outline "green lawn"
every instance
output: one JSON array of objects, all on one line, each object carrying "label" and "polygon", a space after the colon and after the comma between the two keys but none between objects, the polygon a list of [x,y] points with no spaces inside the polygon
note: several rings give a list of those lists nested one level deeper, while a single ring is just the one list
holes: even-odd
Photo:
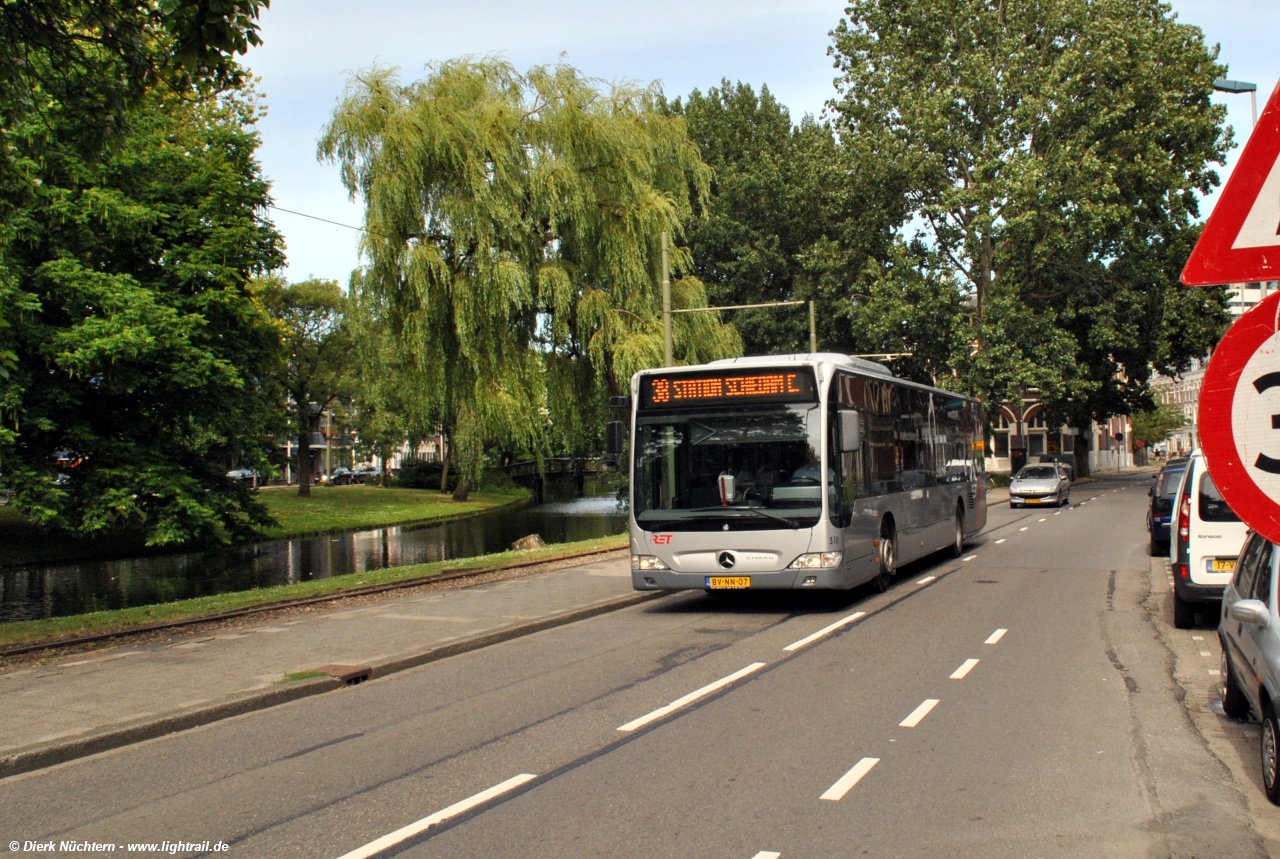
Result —
[{"label": "green lawn", "polygon": [[510,551],[477,557],[382,569],[280,586],[210,596],[169,603],[56,618],[0,624],[0,646],[10,646],[81,634],[111,631],[165,621],[202,617],[231,610],[287,600],[324,595],[356,588],[438,574],[443,570],[463,567],[492,567],[532,560],[550,560],[567,555],[598,549],[624,549],[629,541],[627,534],[549,546],[541,549],[520,552]]},{"label": "green lawn", "polygon": [[529,495],[524,489],[472,491],[466,503],[452,502],[451,494],[435,490],[384,488],[375,486],[355,485],[335,487],[313,487],[310,498],[299,497],[295,488],[259,490],[258,496],[280,525],[266,532],[268,536],[279,537],[372,527],[463,515],[518,501]]}]

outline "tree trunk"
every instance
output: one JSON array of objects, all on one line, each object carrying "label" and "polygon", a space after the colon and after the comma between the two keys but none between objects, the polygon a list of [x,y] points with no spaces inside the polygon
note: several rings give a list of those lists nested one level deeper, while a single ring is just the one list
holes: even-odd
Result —
[{"label": "tree trunk", "polygon": [[449,464],[452,457],[452,450],[450,448],[447,454],[442,457],[442,476],[440,488],[441,492],[447,491],[447,481],[449,470]]},{"label": "tree trunk", "polygon": [[464,475],[459,481],[452,496],[453,502],[465,502],[468,500],[469,490],[468,483]]},{"label": "tree trunk", "polygon": [[[1076,477],[1089,476],[1088,452],[1088,448],[1085,436],[1082,434],[1074,435],[1073,449],[1076,461]],[[1086,422],[1085,426],[1089,426]]]},{"label": "tree trunk", "polygon": [[385,444],[381,446],[380,453],[381,468],[380,483],[381,487],[385,488],[389,487],[390,476],[389,461],[390,446]]},{"label": "tree trunk", "polygon": [[310,497],[313,471],[312,454],[310,446],[312,426],[318,422],[318,418],[312,419],[309,402],[304,402],[304,405],[298,407],[296,424],[299,431],[299,443],[297,457],[298,481],[298,496],[303,497]]}]

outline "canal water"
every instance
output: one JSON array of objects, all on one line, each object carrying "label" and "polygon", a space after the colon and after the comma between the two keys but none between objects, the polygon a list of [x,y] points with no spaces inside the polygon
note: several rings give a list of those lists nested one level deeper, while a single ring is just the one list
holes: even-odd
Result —
[{"label": "canal water", "polygon": [[330,536],[254,544],[199,552],[155,554],[132,558],[35,565],[0,570],[0,623],[175,601],[198,596],[272,586],[382,568],[472,557],[508,549],[513,541],[530,534],[539,534],[548,543],[568,542],[621,533],[627,529],[627,510],[614,496],[591,496],[533,506],[501,509],[463,519],[432,525],[387,527]]}]

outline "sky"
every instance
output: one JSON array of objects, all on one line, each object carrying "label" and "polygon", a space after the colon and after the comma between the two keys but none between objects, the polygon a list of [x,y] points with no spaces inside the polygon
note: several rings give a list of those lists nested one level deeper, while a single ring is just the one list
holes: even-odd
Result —
[{"label": "sky", "polygon": [[[768,87],[797,123],[805,113],[821,115],[826,101],[835,95],[829,33],[841,19],[845,3],[822,0],[654,0],[641,4],[601,0],[454,0],[274,0],[261,19],[262,44],[244,58],[256,77],[268,112],[258,125],[262,140],[259,156],[276,207],[269,213],[286,240],[287,276],[292,282],[315,276],[346,283],[359,258],[360,203],[349,200],[335,166],[316,161],[316,141],[353,73],[374,65],[397,67],[404,82],[424,77],[427,63],[467,56],[500,55],[520,70],[564,60],[585,75],[609,81],[660,82],[668,98],[716,86],[724,79]],[[1280,78],[1280,57],[1274,42],[1280,30],[1280,3],[1275,0],[1171,0],[1180,21],[1201,28],[1209,45],[1220,44],[1220,60],[1229,66],[1228,78],[1256,84],[1259,113]],[[1248,94],[1215,94],[1215,100],[1226,106],[1237,144],[1219,175],[1226,180],[1252,125]],[[1211,195],[1201,210],[1207,216],[1215,199]]]}]

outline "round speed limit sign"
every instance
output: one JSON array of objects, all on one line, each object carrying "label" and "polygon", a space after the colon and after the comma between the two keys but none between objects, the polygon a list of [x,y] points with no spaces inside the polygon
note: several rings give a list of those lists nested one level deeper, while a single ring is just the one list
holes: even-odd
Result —
[{"label": "round speed limit sign", "polygon": [[1210,472],[1223,498],[1247,525],[1270,540],[1280,543],[1280,334],[1277,330],[1280,296],[1278,291],[1259,303],[1229,329],[1212,356],[1203,379],[1199,407],[1199,425],[1202,444]]}]

